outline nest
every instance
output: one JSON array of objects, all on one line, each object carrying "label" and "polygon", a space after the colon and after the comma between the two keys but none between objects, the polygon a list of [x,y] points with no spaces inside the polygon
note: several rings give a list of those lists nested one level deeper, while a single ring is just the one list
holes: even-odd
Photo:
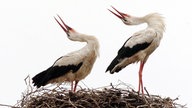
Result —
[{"label": "nest", "polygon": [[100,90],[94,89],[81,89],[74,93],[66,90],[66,89],[59,87],[54,88],[56,89],[45,89],[37,90],[28,94],[24,95],[23,97],[15,107],[30,108],[178,108],[179,106],[178,104],[174,103],[175,99],[173,100],[169,98],[162,98],[159,96],[152,95],[148,96],[139,96],[136,91],[118,88],[114,88],[114,86],[110,86],[104,88]]},{"label": "nest", "polygon": [[16,105],[11,108],[186,108],[185,105],[181,105],[174,102],[179,99],[178,98],[174,99],[168,98],[170,97],[164,98],[163,98],[157,95],[149,95],[149,94],[146,89],[144,90],[148,93],[144,95],[145,96],[140,95],[131,88],[131,87],[124,83],[120,83],[116,85],[112,85],[112,84],[108,86],[95,89],[82,89],[82,88],[76,92],[71,92],[65,88],[62,88],[65,86],[58,86],[54,88],[49,89],[45,88],[36,89],[34,88],[30,85],[27,86],[27,89],[25,93],[23,93],[22,99],[18,101]]}]

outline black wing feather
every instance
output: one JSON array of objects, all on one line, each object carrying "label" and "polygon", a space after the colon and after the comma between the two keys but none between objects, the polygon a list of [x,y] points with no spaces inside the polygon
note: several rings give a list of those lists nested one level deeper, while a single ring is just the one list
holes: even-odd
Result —
[{"label": "black wing feather", "polygon": [[[118,55],[116,56],[108,67],[106,71],[106,72],[109,71],[110,71],[111,74],[112,72],[111,73],[112,70],[122,59],[131,57],[132,56],[138,52],[147,48],[152,42],[149,43],[147,42],[142,43],[134,45],[132,48],[128,47],[125,47],[125,45],[130,38],[123,44],[123,45],[118,52]],[[115,72],[119,72],[122,68],[119,68],[115,70]]]},{"label": "black wing feather", "polygon": [[66,74],[70,71],[74,72],[73,73],[77,72],[80,68],[82,66],[83,62],[79,63],[78,65],[74,65],[60,66],[53,66],[42,72],[38,74],[32,78],[34,85],[35,86],[39,87],[38,88],[42,86],[44,86],[51,80],[57,78]]}]

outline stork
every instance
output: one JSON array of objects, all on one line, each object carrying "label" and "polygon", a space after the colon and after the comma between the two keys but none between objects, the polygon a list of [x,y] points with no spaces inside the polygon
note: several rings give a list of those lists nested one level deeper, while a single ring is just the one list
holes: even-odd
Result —
[{"label": "stork", "polygon": [[148,58],[159,45],[161,40],[163,36],[164,28],[165,30],[165,25],[163,19],[163,18],[160,14],[156,13],[151,13],[142,17],[137,17],[130,15],[124,13],[119,11],[113,7],[112,7],[116,12],[111,11],[113,10],[108,9],[110,12],[122,20],[123,23],[127,25],[138,25],[143,23],[147,23],[148,26],[143,30],[141,30],[135,33],[130,37],[126,40],[122,47],[120,48],[116,57],[112,60],[111,64],[107,67],[106,72],[109,71],[112,75],[114,72],[118,72],[127,66],[132,63],[139,62],[140,62],[139,76],[139,80],[138,93],[139,94],[141,88],[142,95],[144,95],[143,83],[142,78],[142,74],[144,66]]},{"label": "stork", "polygon": [[[76,91],[76,87],[79,81],[83,79],[90,73],[95,62],[97,57],[99,56],[99,43],[96,37],[83,34],[80,33],[76,31],[72,28],[65,24],[61,17],[58,14],[58,17],[61,21],[63,23],[61,23],[54,17],[56,21],[64,31],[67,35],[68,38],[73,41],[85,42],[88,44],[81,49],[70,53],[59,58],[54,62],[52,66],[38,74],[32,78],[35,87],[36,85],[38,89],[40,86],[44,86],[51,83],[59,83],[59,84],[63,82],[71,82],[71,91],[75,92]],[[72,83],[75,82],[75,85]]]}]

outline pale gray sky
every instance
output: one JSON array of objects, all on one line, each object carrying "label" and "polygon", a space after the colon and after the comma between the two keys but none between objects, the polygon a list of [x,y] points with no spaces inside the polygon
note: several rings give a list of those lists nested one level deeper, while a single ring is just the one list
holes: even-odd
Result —
[{"label": "pale gray sky", "polygon": [[[109,85],[111,82],[115,84],[120,80],[133,86],[137,91],[138,81],[138,72],[139,64],[134,64],[130,65],[117,74],[110,75],[110,74],[104,72],[111,61],[116,55],[118,50],[122,45],[133,33],[146,27],[145,24],[137,26],[126,26],[117,18],[107,10],[111,5],[123,12],[136,16],[142,16],[152,12],[156,12],[160,13],[165,17],[166,27],[166,31],[159,47],[149,58],[144,69],[143,76],[144,85],[151,94],[157,94],[164,97],[168,96],[172,98],[175,98],[179,96],[179,103],[184,104],[188,104],[188,107],[192,107],[192,98],[191,94],[192,88],[190,82],[192,82],[191,74],[192,70],[191,68],[192,52],[190,47],[192,46],[191,38],[192,34],[192,18],[190,0],[179,0],[175,1],[159,0],[123,0],[119,1],[111,0],[53,0],[8,0],[4,1],[0,1],[0,66],[0,83],[1,87],[0,94],[0,104],[14,104],[21,98],[21,94],[26,88],[24,80],[27,75],[33,76],[51,66],[56,59],[61,56],[72,51],[80,49],[85,44],[68,40],[65,34],[55,21],[53,17],[59,14],[69,26],[73,27],[77,32],[93,35],[97,37],[100,43],[100,56],[97,60],[90,75],[82,81],[90,88],[95,88]],[[80,82],[79,84],[83,86]]]}]

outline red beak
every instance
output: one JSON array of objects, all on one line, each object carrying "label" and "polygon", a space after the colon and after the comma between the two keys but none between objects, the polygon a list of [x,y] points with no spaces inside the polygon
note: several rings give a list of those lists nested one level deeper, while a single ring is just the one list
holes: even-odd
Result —
[{"label": "red beak", "polygon": [[[63,23],[61,24],[54,16],[54,18],[60,26],[65,32],[68,36],[69,31],[73,29],[72,28],[65,24],[61,17],[58,15],[57,15],[61,21]],[[62,26],[62,24],[63,24],[63,25]]]},{"label": "red beak", "polygon": [[[117,14],[109,9],[108,9],[113,14],[119,18],[121,19],[124,19],[126,15],[128,17],[130,16],[117,10],[117,9],[114,8],[113,6],[111,6],[116,12],[119,13]],[[118,14],[120,14],[118,15]]]}]

